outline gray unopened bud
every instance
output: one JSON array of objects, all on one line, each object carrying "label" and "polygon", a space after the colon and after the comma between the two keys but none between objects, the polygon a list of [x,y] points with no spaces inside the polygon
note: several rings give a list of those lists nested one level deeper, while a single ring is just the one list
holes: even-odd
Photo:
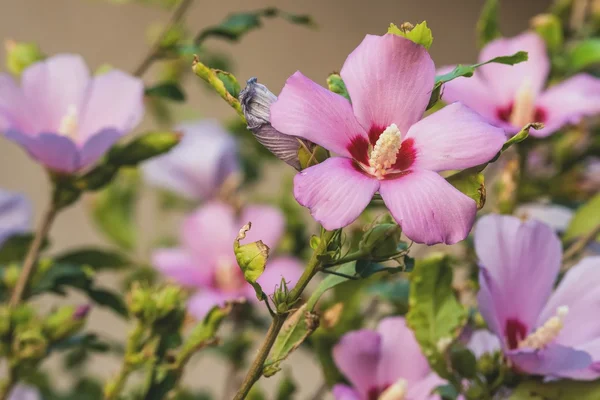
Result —
[{"label": "gray unopened bud", "polygon": [[305,146],[310,152],[315,144],[302,139],[282,133],[273,128],[270,122],[270,105],[278,99],[266,86],[257,82],[257,78],[252,78],[247,81],[247,87],[240,92],[239,99],[248,125],[248,129],[252,131],[256,139],[266,148],[278,158],[298,170],[302,169],[298,154],[301,148]]}]

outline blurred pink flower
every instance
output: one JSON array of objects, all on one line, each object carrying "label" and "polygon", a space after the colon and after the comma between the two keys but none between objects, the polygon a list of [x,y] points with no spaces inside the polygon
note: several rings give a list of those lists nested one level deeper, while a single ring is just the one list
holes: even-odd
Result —
[{"label": "blurred pink flower", "polygon": [[[445,84],[442,98],[448,102],[460,101],[488,119],[492,123],[503,128],[510,134],[516,133],[528,122],[541,122],[545,124],[545,128],[541,130],[532,130],[529,134],[540,137],[548,136],[567,124],[577,123],[582,117],[600,113],[600,80],[588,74],[579,74],[546,89],[550,66],[550,62],[544,41],[535,33],[525,33],[512,38],[503,38],[492,41],[480,51],[479,62],[486,61],[498,56],[513,54],[519,51],[528,51],[529,61],[512,66],[493,63],[480,67],[471,78],[458,78]],[[441,69],[440,74],[449,72],[453,67]]]},{"label": "blurred pink flower", "polygon": [[8,400],[41,400],[42,397],[38,389],[32,386],[21,384],[17,384],[14,388],[9,395]]},{"label": "blurred pink flower", "polygon": [[93,164],[123,135],[135,127],[143,117],[143,101],[144,89],[142,81],[118,70],[112,70],[101,75],[92,77],[82,58],[78,55],[60,54],[32,65],[23,72],[20,88],[8,74],[0,74],[0,130],[9,139],[19,144],[36,160],[49,169],[61,173],[74,173]]},{"label": "blurred pink flower", "polygon": [[222,185],[229,177],[240,172],[237,154],[237,147],[234,139],[216,120],[206,120],[182,124],[174,129],[183,132],[183,139],[175,148],[166,154],[152,159],[141,166],[146,181],[151,185],[171,191],[188,199],[197,201],[209,199],[215,196]]},{"label": "blurred pink flower", "polygon": [[[213,201],[201,207],[184,221],[181,230],[180,247],[156,250],[153,255],[153,264],[166,276],[184,286],[198,290],[189,300],[188,311],[198,319],[203,318],[214,305],[223,305],[226,301],[240,298],[257,299],[254,290],[245,280],[234,255],[233,244],[241,226],[252,221],[252,228],[241,244],[261,240],[273,250],[284,232],[284,217],[278,209],[268,206],[247,206],[238,217],[231,206]],[[276,285],[280,284],[282,276],[293,287],[302,273],[302,267],[298,260],[287,257],[276,257],[268,261],[265,271],[258,280],[267,296],[273,293]]]},{"label": "blurred pink flower", "polygon": [[32,219],[32,207],[30,201],[23,195],[7,191],[0,189],[0,246],[12,235],[24,233],[30,230]]},{"label": "blurred pink flower", "polygon": [[405,319],[401,317],[390,317],[380,321],[377,330],[363,329],[345,334],[334,348],[333,353],[334,360],[338,368],[344,375],[352,386],[338,384],[334,386],[333,393],[336,400],[350,400],[401,399],[413,400],[440,399],[440,395],[430,395],[437,386],[447,383],[432,372],[426,359],[422,353],[413,333],[406,325]]},{"label": "blurred pink flower", "polygon": [[288,79],[278,99],[271,107],[271,122],[274,128],[283,133],[304,138],[339,155],[298,173],[294,181],[294,194],[299,203],[309,208],[313,217],[329,230],[345,227],[357,218],[378,191],[394,217],[409,238],[420,243],[455,243],[464,239],[472,227],[476,211],[475,201],[460,192],[439,175],[439,171],[467,168],[487,162],[496,155],[505,141],[505,136],[501,129],[491,126],[473,111],[460,104],[453,104],[421,120],[429,100],[434,83],[435,71],[432,59],[424,48],[402,37],[388,34],[382,36],[367,35],[363,41],[347,58],[341,72],[352,102],[324,88],[297,72]]},{"label": "blurred pink flower", "polygon": [[490,330],[500,339],[502,350],[516,368],[527,373],[557,378],[568,378],[582,380],[591,380],[600,378],[600,322],[592,316],[600,303],[600,257],[585,258],[569,270],[555,289],[555,284],[560,270],[562,254],[561,242],[551,227],[535,220],[524,221],[512,216],[489,215],[482,218],[475,227],[475,248],[480,261],[480,266],[478,299],[480,311]]}]

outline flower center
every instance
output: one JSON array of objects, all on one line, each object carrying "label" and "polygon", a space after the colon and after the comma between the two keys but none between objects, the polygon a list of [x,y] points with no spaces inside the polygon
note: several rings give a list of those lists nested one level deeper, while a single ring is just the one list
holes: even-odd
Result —
[{"label": "flower center", "polygon": [[559,306],[556,311],[556,315],[552,317],[542,326],[523,340],[518,343],[518,348],[528,348],[539,349],[543,348],[553,341],[559,334],[563,327],[563,322],[569,310],[567,306]]},{"label": "flower center", "polygon": [[377,400],[404,400],[407,390],[407,381],[403,379],[400,379],[396,382],[390,386],[381,393]]},{"label": "flower center", "polygon": [[371,168],[370,172],[378,178],[382,178],[396,162],[398,153],[402,144],[402,138],[401,133],[396,124],[391,124],[381,133],[369,155],[369,164]]},{"label": "flower center", "polygon": [[525,79],[518,90],[514,101],[510,118],[510,122],[512,125],[520,127],[532,122],[535,116],[535,106],[534,104],[535,100],[531,85],[531,81],[529,79]]},{"label": "flower center", "polygon": [[214,277],[214,282],[215,286],[223,291],[228,292],[237,291],[242,286],[245,281],[241,271],[237,264],[233,263],[229,258],[219,258],[217,261]]},{"label": "flower center", "polygon": [[75,139],[77,131],[78,125],[78,121],[77,108],[73,105],[69,105],[67,109],[67,113],[62,118],[58,129],[58,133],[62,135],[70,138]]}]

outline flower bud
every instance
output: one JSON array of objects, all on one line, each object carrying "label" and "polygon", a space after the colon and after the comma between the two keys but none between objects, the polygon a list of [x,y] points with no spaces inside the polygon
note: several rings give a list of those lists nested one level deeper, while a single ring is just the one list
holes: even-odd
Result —
[{"label": "flower bud", "polygon": [[46,319],[44,323],[44,332],[47,338],[51,341],[58,341],[68,337],[79,331],[85,325],[85,319],[91,306],[87,305],[77,307],[69,305],[61,307],[49,316]]},{"label": "flower bud", "polygon": [[171,315],[179,313],[183,314],[184,303],[183,298],[182,291],[180,288],[173,286],[168,286],[163,288],[158,293],[154,294],[157,314],[157,318],[165,318]]},{"label": "flower bud", "polygon": [[110,163],[121,166],[134,166],[153,157],[166,153],[180,142],[182,135],[176,132],[150,132],[136,138],[129,143],[122,145],[116,145],[108,152],[108,158]]},{"label": "flower bud", "polygon": [[40,326],[34,325],[16,332],[13,344],[13,349],[12,351],[15,357],[20,360],[38,360],[42,358],[46,355],[48,344]]},{"label": "flower bud", "polygon": [[129,313],[139,319],[145,321],[154,320],[156,313],[156,305],[149,290],[140,286],[138,283],[134,283],[127,297],[127,304]]},{"label": "flower bud", "polygon": [[283,277],[282,277],[280,285],[277,286],[272,298],[274,304],[276,309],[279,314],[283,314],[288,312],[291,306],[288,304],[289,290],[287,286],[287,283]]},{"label": "flower bud", "polygon": [[399,225],[389,222],[385,222],[376,225],[369,229],[363,236],[359,246],[362,251],[367,252],[375,259],[383,259],[388,258],[397,254],[402,231]]},{"label": "flower bud", "polygon": [[556,52],[562,47],[564,40],[562,27],[560,19],[556,16],[551,14],[540,14],[531,19],[531,25],[534,29],[542,38],[545,41],[550,52]]},{"label": "flower bud", "polygon": [[315,145],[308,141],[282,133],[273,128],[270,122],[270,107],[278,99],[267,87],[257,82],[257,78],[252,78],[247,81],[247,87],[242,90],[239,96],[239,100],[248,125],[247,128],[252,131],[256,139],[266,148],[279,159],[298,170],[303,169],[299,158],[299,151],[303,149],[311,152]]},{"label": "flower bud", "polygon": [[20,274],[21,270],[20,266],[16,264],[11,264],[5,267],[3,275],[2,280],[5,286],[10,289],[15,287]]},{"label": "flower bud", "polygon": [[6,52],[6,62],[7,68],[13,75],[18,76],[29,66],[45,58],[45,55],[42,53],[37,44],[33,43],[20,43],[12,40],[8,40],[5,42]]}]

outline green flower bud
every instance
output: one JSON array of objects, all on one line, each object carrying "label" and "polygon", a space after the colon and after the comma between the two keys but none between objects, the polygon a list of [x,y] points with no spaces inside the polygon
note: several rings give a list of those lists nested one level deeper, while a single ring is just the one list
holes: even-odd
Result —
[{"label": "green flower bud", "polygon": [[134,166],[153,157],[166,153],[180,142],[182,135],[176,132],[150,132],[136,138],[130,142],[124,145],[116,145],[108,153],[108,159],[109,163],[121,166]]},{"label": "green flower bud", "polygon": [[157,318],[165,318],[175,313],[183,315],[184,304],[182,291],[180,288],[173,286],[167,286],[154,295],[155,299]]},{"label": "green flower bud", "polygon": [[44,59],[45,55],[41,51],[37,44],[33,43],[22,43],[11,40],[7,40],[5,43],[6,51],[6,64],[7,68],[13,75],[18,76],[28,67],[33,64]]},{"label": "green flower bud", "polygon": [[4,268],[2,280],[5,286],[10,289],[14,288],[16,284],[19,277],[21,271],[21,267],[17,264],[11,264]]},{"label": "green flower bud", "polygon": [[38,360],[42,358],[46,355],[48,344],[47,340],[43,334],[41,326],[33,325],[15,333],[15,337],[13,343],[13,353],[18,360]]},{"label": "green flower bud", "polygon": [[392,223],[380,223],[369,229],[363,236],[359,245],[359,248],[363,251],[369,253],[375,259],[385,259],[397,254],[402,231],[399,225]]},{"label": "green flower bud", "polygon": [[48,316],[44,322],[44,333],[49,340],[55,342],[71,336],[81,330],[85,324],[87,314],[89,310],[89,306],[77,306],[79,307],[69,305],[61,307],[49,316]]},{"label": "green flower bud", "polygon": [[141,287],[140,285],[134,282],[130,291],[127,297],[127,304],[129,313],[139,319],[148,322],[153,322],[157,314],[157,307],[154,299],[149,290],[149,289]]},{"label": "green flower bud", "polygon": [[289,291],[287,283],[283,277],[282,278],[279,286],[277,286],[272,298],[274,304],[278,314],[284,314],[288,312],[291,306],[288,302],[289,298]]}]

